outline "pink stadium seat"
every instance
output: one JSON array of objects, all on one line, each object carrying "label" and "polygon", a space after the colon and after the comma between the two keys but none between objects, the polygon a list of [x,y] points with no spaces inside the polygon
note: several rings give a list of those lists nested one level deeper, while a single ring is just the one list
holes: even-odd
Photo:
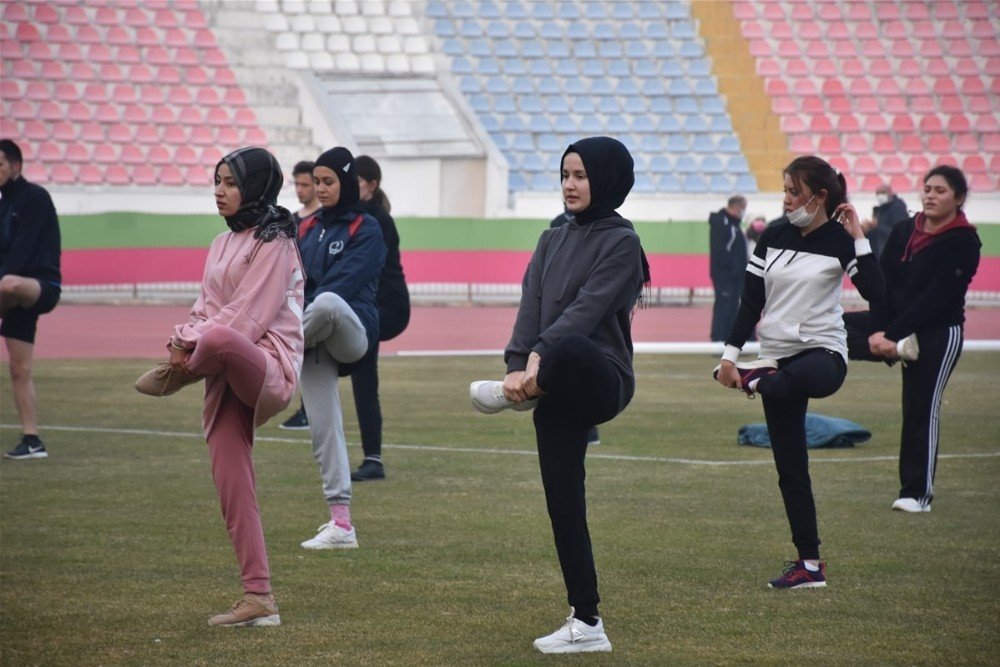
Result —
[{"label": "pink stadium seat", "polygon": [[856,116],[852,114],[847,115],[841,115],[837,117],[836,126],[836,131],[839,133],[852,133],[861,131],[860,125]]},{"label": "pink stadium seat", "polygon": [[63,15],[63,20],[67,23],[73,25],[88,25],[91,21],[91,20],[83,6],[70,6],[65,8]]},{"label": "pink stadium seat", "polygon": [[172,28],[178,26],[177,18],[173,11],[166,9],[161,9],[156,11],[154,20],[154,24],[160,28]]},{"label": "pink stadium seat", "polygon": [[156,186],[160,181],[158,177],[158,171],[148,164],[144,164],[133,167],[130,174],[131,182],[136,185],[145,186]]},{"label": "pink stadium seat", "polygon": [[23,50],[20,44],[14,40],[5,38],[0,43],[0,58],[6,61],[19,61],[23,56]]},{"label": "pink stadium seat", "polygon": [[908,110],[908,101],[903,95],[892,95],[884,97],[880,100],[880,108],[885,112],[891,114],[906,113]]},{"label": "pink stadium seat", "polygon": [[41,141],[49,138],[48,126],[44,122],[37,120],[25,120],[22,132],[25,137],[32,141]]},{"label": "pink stadium seat", "polygon": [[8,102],[22,99],[24,93],[24,89],[20,81],[13,79],[6,78],[0,80],[0,99]]},{"label": "pink stadium seat", "polygon": [[104,176],[107,183],[114,186],[123,186],[131,184],[130,172],[125,166],[118,164],[110,164],[105,170]]},{"label": "pink stadium seat", "polygon": [[27,57],[32,60],[45,61],[54,59],[53,48],[48,42],[32,42],[27,44]]},{"label": "pink stadium seat", "polygon": [[52,95],[52,91],[48,83],[41,81],[29,81],[25,91],[25,98],[34,101],[42,101],[51,99]]},{"label": "pink stadium seat", "polygon": [[164,65],[158,68],[156,79],[160,84],[175,84],[180,83],[181,77],[178,69],[170,65]]},{"label": "pink stadium seat", "polygon": [[165,96],[163,90],[158,86],[146,83],[141,86],[139,96],[145,103],[154,106],[163,104],[165,100]]},{"label": "pink stadium seat", "polygon": [[205,29],[199,29],[195,34],[193,40],[194,47],[207,49],[210,48],[217,48],[217,43],[213,33],[209,30]]},{"label": "pink stadium seat", "polygon": [[199,66],[192,66],[184,69],[184,74],[185,82],[190,85],[195,86],[204,86],[210,84],[210,79],[205,69]]},{"label": "pink stadium seat", "polygon": [[852,57],[850,58],[844,58],[839,60],[839,64],[841,72],[846,78],[853,79],[866,76],[868,69],[865,63],[857,58]]},{"label": "pink stadium seat", "polygon": [[[932,22],[927,20],[922,20],[913,22],[910,28],[911,35],[921,39],[929,39],[936,38],[936,28]],[[917,3],[913,3],[915,7]]]},{"label": "pink stadium seat", "polygon": [[266,146],[267,144],[267,137],[263,130],[258,127],[253,127],[251,128],[245,128],[243,143],[247,145]]},{"label": "pink stadium seat", "polygon": [[[947,21],[941,25],[940,36],[947,39],[953,39],[966,38],[967,36],[965,29],[959,21]],[[942,17],[938,16],[939,20]]]},{"label": "pink stadium seat", "polygon": [[104,130],[101,124],[94,122],[85,122],[81,125],[80,138],[83,141],[95,144],[105,140]]},{"label": "pink stadium seat", "polygon": [[52,124],[51,131],[51,135],[54,140],[64,143],[74,141],[77,137],[77,128],[74,124],[63,121]]},{"label": "pink stadium seat", "polygon": [[780,66],[775,60],[767,58],[757,58],[756,65],[757,74],[763,77],[778,77],[782,76],[782,71]]},{"label": "pink stadium seat", "polygon": [[117,105],[107,103],[97,105],[94,116],[97,121],[105,123],[118,123],[121,119],[120,111]]},{"label": "pink stadium seat", "polygon": [[[814,144],[813,139],[811,136],[804,134],[796,134],[789,137],[789,150],[794,154],[810,154],[814,152]],[[822,137],[821,142],[824,137]]]},{"label": "pink stadium seat", "polygon": [[908,174],[897,174],[890,176],[889,181],[890,187],[896,192],[906,192],[911,190],[914,188],[913,177]]},{"label": "pink stadium seat", "polygon": [[134,84],[141,83],[147,83],[156,81],[156,79],[149,67],[143,64],[134,64],[129,67],[127,79]]},{"label": "pink stadium seat", "polygon": [[160,44],[160,39],[158,33],[152,28],[145,26],[145,27],[136,27],[136,37],[135,41],[138,46],[147,47],[156,46]]},{"label": "pink stadium seat", "polygon": [[59,43],[67,43],[73,41],[73,37],[68,26],[61,24],[48,26],[45,38],[46,42],[54,44]]},{"label": "pink stadium seat", "polygon": [[182,25],[189,29],[193,29],[197,30],[207,28],[208,24],[207,19],[200,9],[198,5],[194,4],[189,8],[178,7],[178,19]]},{"label": "pink stadium seat", "polygon": [[892,175],[903,174],[905,171],[905,167],[902,159],[895,155],[889,155],[882,158],[881,163],[881,171],[886,174]]},{"label": "pink stadium seat", "polygon": [[979,77],[980,69],[974,60],[970,58],[962,58],[955,61],[954,73],[964,77]]},{"label": "pink stadium seat", "polygon": [[184,170],[184,182],[191,186],[210,188],[212,184],[213,175],[210,172],[211,167],[207,167],[199,165],[193,165]]},{"label": "pink stadium seat", "polygon": [[982,57],[993,59],[994,58],[1000,57],[1000,40],[993,38],[995,39],[980,39],[978,45],[977,54]]},{"label": "pink stadium seat", "polygon": [[833,127],[829,117],[822,115],[815,115],[810,118],[809,127],[809,131],[816,133],[828,133],[833,131]]},{"label": "pink stadium seat", "polygon": [[137,47],[130,45],[123,45],[114,50],[114,60],[120,64],[127,64],[131,65],[140,64],[142,61],[141,51]]},{"label": "pink stadium seat", "polygon": [[218,48],[207,48],[202,51],[202,55],[204,64],[211,67],[228,67],[228,62],[224,53]]},{"label": "pink stadium seat", "polygon": [[10,104],[7,111],[12,119],[25,120],[34,119],[36,116],[36,105],[26,100],[19,100]]},{"label": "pink stadium seat", "polygon": [[145,53],[144,60],[148,63],[158,65],[171,65],[174,61],[170,53],[164,48],[160,46],[152,46],[145,49]]},{"label": "pink stadium seat", "polygon": [[772,107],[774,112],[780,115],[791,114],[796,112],[797,110],[795,102],[793,98],[786,96],[772,96]]},{"label": "pink stadium seat", "polygon": [[807,3],[796,3],[791,6],[791,10],[790,17],[793,22],[813,22],[814,18],[812,7]]},{"label": "pink stadium seat", "polygon": [[105,44],[91,44],[87,50],[87,59],[89,62],[100,63],[109,63],[114,61],[110,48]]},{"label": "pink stadium seat", "polygon": [[[164,104],[153,106],[151,117],[151,121],[155,124],[172,126],[177,121],[177,114],[174,107]],[[164,140],[168,142],[174,141],[165,136]]]},{"label": "pink stadium seat", "polygon": [[222,127],[217,128],[216,141],[218,145],[228,150],[237,148],[240,142],[240,133],[236,128],[230,127]]},{"label": "pink stadium seat", "polygon": [[191,166],[199,164],[197,155],[191,147],[187,146],[179,146],[176,151],[174,158],[177,164],[184,166]]},{"label": "pink stadium seat", "polygon": [[10,23],[27,22],[31,20],[26,5],[19,3],[5,3],[3,11],[3,22]]},{"label": "pink stadium seat", "polygon": [[155,125],[147,124],[141,124],[136,127],[135,141],[142,144],[147,145],[154,144],[158,145],[160,142],[160,133],[158,129]]},{"label": "pink stadium seat", "polygon": [[781,20],[771,22],[766,37],[771,43],[778,42],[780,47],[780,43],[790,40],[794,40],[796,35],[791,26],[788,22]]},{"label": "pink stadium seat", "polygon": [[157,166],[172,164],[172,158],[169,150],[164,145],[154,145],[149,148],[147,155],[147,159],[150,164]]},{"label": "pink stadium seat", "polygon": [[99,25],[110,26],[118,26],[122,18],[114,8],[109,6],[101,6],[96,9],[94,21]]},{"label": "pink stadium seat", "polygon": [[159,170],[159,184],[167,186],[183,186],[185,182],[184,174],[176,167],[172,165],[167,165]]},{"label": "pink stadium seat", "polygon": [[63,120],[65,117],[63,106],[54,102],[41,102],[38,108],[37,114],[37,118],[44,120],[54,121]]},{"label": "pink stadium seat", "polygon": [[906,39],[898,39],[892,41],[890,49],[888,51],[894,56],[898,58],[908,58],[914,56],[915,50],[911,42]]},{"label": "pink stadium seat", "polygon": [[225,107],[216,107],[208,109],[205,115],[205,121],[209,126],[216,127],[220,127],[227,126],[233,123],[233,118]]},{"label": "pink stadium seat", "polygon": [[94,145],[92,157],[95,162],[101,164],[116,164],[119,158],[119,154],[115,146],[105,143],[103,144]]},{"label": "pink stadium seat", "polygon": [[177,64],[184,66],[196,65],[200,63],[200,59],[196,50],[188,47],[177,47],[176,49],[175,60]]},{"label": "pink stadium seat", "polygon": [[127,144],[122,146],[120,159],[122,163],[130,165],[146,164],[146,157],[141,148],[133,144]]},{"label": "pink stadium seat", "polygon": [[[824,135],[820,135],[817,147],[818,152],[827,155],[840,153],[842,150],[840,139],[836,134],[826,134]],[[808,149],[800,152],[807,153],[812,151]],[[811,139],[808,143],[812,143]]]},{"label": "pink stadium seat", "polygon": [[826,104],[827,110],[835,114],[848,114],[852,112],[853,108],[850,99],[845,96],[831,96],[826,99]]},{"label": "pink stadium seat", "polygon": [[762,9],[761,16],[769,21],[785,21],[785,14],[783,9],[778,3],[764,3]]},{"label": "pink stadium seat", "polygon": [[826,37],[836,42],[846,42],[852,38],[852,36],[844,23],[837,23],[826,27],[827,32]]},{"label": "pink stadium seat", "polygon": [[969,180],[969,185],[972,190],[981,192],[984,191],[989,192],[997,189],[997,184],[991,174],[972,174]]},{"label": "pink stadium seat", "polygon": [[93,120],[93,112],[90,107],[80,102],[68,104],[66,116],[69,120],[80,123],[85,123]]},{"label": "pink stadium seat", "polygon": [[205,165],[216,165],[223,156],[218,147],[212,146],[207,146],[202,149],[200,153],[200,164]]},{"label": "pink stadium seat", "polygon": [[200,125],[204,120],[203,115],[199,108],[192,106],[181,106],[178,116],[178,121],[183,124],[191,126]]},{"label": "pink stadium seat", "polygon": [[[943,56],[943,51],[940,43],[937,38],[928,38],[920,40],[917,46],[918,53],[925,59],[934,58],[938,58]],[[951,51],[951,47],[949,44],[949,51]]]},{"label": "pink stadium seat", "polygon": [[[110,125],[107,132],[107,137],[109,141],[119,144],[125,144],[131,142],[133,139],[133,132],[130,125],[119,123]],[[126,148],[130,148],[128,145]]]},{"label": "pink stadium seat", "polygon": [[95,27],[92,24],[78,26],[76,33],[76,42],[83,44],[99,44],[103,43],[103,36],[99,30]]},{"label": "pink stadium seat", "polygon": [[80,97],[79,92],[75,84],[69,81],[60,81],[55,84],[55,99],[61,102],[76,102]]},{"label": "pink stadium seat", "polygon": [[882,22],[881,27],[883,36],[892,40],[905,39],[910,33],[910,28],[901,21],[895,20],[897,21],[888,21]]},{"label": "pink stadium seat", "polygon": [[975,0],[964,3],[964,6],[966,19],[990,19],[990,11],[986,3],[981,0]]},{"label": "pink stadium seat", "polygon": [[937,79],[934,83],[933,90],[934,94],[939,96],[946,95],[954,95],[958,93],[954,81],[950,78],[943,77]]},{"label": "pink stadium seat", "polygon": [[952,114],[961,113],[964,111],[965,107],[961,97],[955,95],[951,96],[944,96],[939,99],[939,107],[941,112]]},{"label": "pink stadium seat", "polygon": [[890,154],[895,152],[896,150],[895,142],[892,135],[881,132],[873,135],[872,149],[875,153],[882,154]]},{"label": "pink stadium seat", "polygon": [[936,165],[948,165],[958,167],[958,163],[954,156],[948,155],[944,155],[937,158],[935,162]]},{"label": "pink stadium seat", "polygon": [[769,78],[765,80],[765,89],[768,95],[773,97],[780,96],[785,96],[789,94],[788,85],[784,80],[775,78]]},{"label": "pink stadium seat", "polygon": [[214,78],[217,85],[231,87],[237,86],[238,84],[235,75],[228,66],[224,66],[216,68]]},{"label": "pink stadium seat", "polygon": [[923,144],[920,138],[914,134],[904,134],[898,137],[898,148],[901,153],[908,154],[918,154],[923,152]]},{"label": "pink stadium seat", "polygon": [[829,77],[838,75],[838,68],[832,59],[826,58],[818,58],[812,61],[812,65],[813,73],[818,76]]},{"label": "pink stadium seat", "polygon": [[926,150],[932,153],[939,154],[943,154],[949,152],[951,149],[951,142],[949,137],[944,134],[930,134],[925,137],[925,142]]},{"label": "pink stadium seat", "polygon": [[124,104],[123,120],[127,123],[134,124],[146,123],[149,119],[149,112],[146,106],[139,104]]},{"label": "pink stadium seat", "polygon": [[918,174],[921,176],[927,172],[931,167],[931,162],[925,155],[914,155],[908,159],[908,171],[913,174]]},{"label": "pink stadium seat", "polygon": [[842,135],[842,144],[846,153],[855,155],[862,154],[867,154],[869,151],[869,143],[863,135],[856,133]]},{"label": "pink stadium seat", "polygon": [[76,43],[63,43],[58,45],[58,50],[57,59],[68,62],[82,62],[86,60],[82,51]]},{"label": "pink stadium seat", "polygon": [[123,81],[125,80],[125,76],[121,68],[118,64],[109,62],[101,65],[99,72],[101,80],[113,82]]},{"label": "pink stadium seat", "polygon": [[18,23],[15,32],[15,39],[22,43],[31,42],[42,41],[42,37],[37,27],[31,23]]},{"label": "pink stadium seat", "polygon": [[804,61],[800,59],[793,59],[787,58],[783,60],[784,66],[784,72],[786,76],[797,78],[802,78],[810,76],[809,65]]},{"label": "pink stadium seat", "polygon": [[750,54],[759,58],[768,56],[772,54],[772,50],[769,44],[763,39],[758,40],[756,39],[751,39],[749,45]]},{"label": "pink stadium seat", "polygon": [[859,189],[866,191],[873,191],[881,185],[883,179],[881,175],[869,174],[870,175],[865,175],[861,178]]},{"label": "pink stadium seat", "polygon": [[955,151],[961,154],[969,154],[979,152],[980,148],[980,144],[978,136],[972,133],[961,133],[953,135],[953,139],[952,144]]},{"label": "pink stadium seat", "polygon": [[124,18],[123,20],[124,24],[135,28],[146,27],[149,25],[149,17],[140,7],[129,7],[125,12]]},{"label": "pink stadium seat", "polygon": [[988,113],[978,116],[973,124],[976,130],[981,133],[988,133],[1000,131],[1000,120],[998,120],[997,116],[991,113]]},{"label": "pink stadium seat", "polygon": [[968,174],[983,174],[987,172],[987,166],[983,158],[978,155],[971,155],[966,157],[962,161],[962,170]]},{"label": "pink stadium seat", "polygon": [[740,20],[747,20],[757,18],[757,13],[755,5],[747,0],[737,0],[732,3],[734,15],[734,17]]},{"label": "pink stadium seat", "polygon": [[[73,81],[82,82],[95,80],[97,76],[92,66],[87,63],[81,62],[72,64],[69,76]],[[63,74],[60,78],[65,77],[61,64],[57,63],[47,63],[47,65],[59,65],[59,72]],[[47,75],[46,78],[52,78]]]},{"label": "pink stadium seat", "polygon": [[48,178],[54,183],[62,185],[74,184],[78,180],[72,168],[69,164],[59,163],[51,166],[47,174]]},{"label": "pink stadium seat", "polygon": [[240,107],[245,106],[247,102],[246,96],[242,89],[236,86],[232,86],[224,89],[222,96],[227,106]]},{"label": "pink stadium seat", "polygon": [[82,164],[77,171],[77,178],[82,184],[89,185],[100,185],[104,184],[104,176],[102,170],[97,166],[93,164]]},{"label": "pink stadium seat", "polygon": [[89,162],[91,159],[90,152],[84,144],[78,142],[75,142],[67,144],[65,152],[65,159],[70,162],[77,163],[82,163]]},{"label": "pink stadium seat", "polygon": [[[925,72],[925,68],[923,63],[911,57],[899,60],[897,71],[897,75],[904,77],[921,77]],[[946,69],[947,69],[947,63],[943,63]]]},{"label": "pink stadium seat", "polygon": [[920,119],[919,124],[920,131],[923,133],[938,133],[943,131],[943,125],[939,116],[935,115],[925,115]]},{"label": "pink stadium seat", "polygon": [[972,126],[968,117],[963,114],[954,114],[950,116],[949,115],[946,126],[948,131],[952,133],[963,133],[972,131]]},{"label": "pink stadium seat", "polygon": [[891,128],[889,122],[884,114],[880,113],[877,109],[871,112],[866,112],[859,116],[861,125],[864,130],[870,133],[874,133],[889,132]]},{"label": "pink stadium seat", "polygon": [[134,41],[130,33],[126,29],[119,25],[116,25],[109,28],[106,34],[106,43],[116,46],[127,45],[133,44]]},{"label": "pink stadium seat", "polygon": [[168,125],[163,132],[163,143],[167,145],[180,145],[188,142],[188,133],[183,127],[175,125]]},{"label": "pink stadium seat", "polygon": [[168,89],[167,98],[170,103],[180,107],[188,107],[194,102],[189,88],[180,86],[173,86]]},{"label": "pink stadium seat", "polygon": [[237,126],[250,128],[251,127],[257,127],[257,120],[252,110],[245,108],[236,111],[234,119]]},{"label": "pink stadium seat", "polygon": [[873,96],[862,96],[854,98],[854,107],[857,112],[863,114],[876,114],[880,112],[880,107],[878,98]]},{"label": "pink stadium seat", "polygon": [[172,28],[165,31],[164,42],[167,46],[176,48],[179,47],[186,47],[190,44],[187,35],[184,31],[177,28]]},{"label": "pink stadium seat", "polygon": [[937,109],[937,104],[934,97],[930,95],[915,95],[910,98],[909,104],[912,111],[917,114],[921,114],[936,113]]},{"label": "pink stadium seat", "polygon": [[128,84],[122,83],[114,85],[110,98],[114,102],[120,104],[130,104],[136,102],[138,93],[134,84]]},{"label": "pink stadium seat", "polygon": [[212,128],[207,125],[200,125],[192,128],[188,143],[199,146],[204,146],[212,144],[214,140],[214,134]]},{"label": "pink stadium seat", "polygon": [[743,21],[741,27],[743,37],[748,40],[753,39],[765,39],[765,34],[761,24],[755,21]]}]

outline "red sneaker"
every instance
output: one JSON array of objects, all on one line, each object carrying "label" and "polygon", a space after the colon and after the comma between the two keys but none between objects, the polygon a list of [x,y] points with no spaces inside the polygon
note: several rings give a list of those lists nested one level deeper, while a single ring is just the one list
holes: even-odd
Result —
[{"label": "red sneaker", "polygon": [[786,562],[786,568],[781,576],[768,583],[768,588],[779,589],[817,588],[826,586],[825,572],[826,562],[819,562],[819,571],[813,572],[807,569],[802,560]]},{"label": "red sneaker", "polygon": [[[768,359],[756,359],[758,360],[743,362],[736,362],[735,365],[740,377],[741,385],[740,389],[751,399],[755,397],[755,392],[748,388],[748,384],[754,380],[777,372],[778,364],[776,361]],[[716,379],[721,368],[721,364],[713,368],[713,378]]]}]

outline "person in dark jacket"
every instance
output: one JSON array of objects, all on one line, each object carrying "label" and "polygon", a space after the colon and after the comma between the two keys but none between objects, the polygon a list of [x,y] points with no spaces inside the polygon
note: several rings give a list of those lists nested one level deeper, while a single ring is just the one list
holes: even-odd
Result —
[{"label": "person in dark jacket", "polygon": [[884,246],[891,232],[896,225],[910,217],[905,202],[894,193],[888,184],[882,183],[876,190],[876,200],[877,204],[873,209],[871,218],[862,221],[862,226],[872,245],[873,251],[877,259],[881,257]]},{"label": "person in dark jacket", "polygon": [[632,360],[631,317],[644,284],[649,282],[648,265],[633,225],[616,212],[634,184],[633,159],[623,144],[606,136],[579,140],[568,147],[561,160],[562,191],[569,223],[543,232],[524,276],[521,300],[512,334],[505,351],[507,374],[503,381],[476,381],[469,388],[474,408],[488,414],[507,409],[532,410],[543,486],[571,613],[562,628],[533,642],[536,649],[547,654],[612,650],[598,611],[597,577],[586,514],[584,461],[587,449],[587,432],[592,426],[611,420],[627,406],[636,390]]},{"label": "person in dark jacket", "polygon": [[306,350],[301,379],[303,401],[309,418],[314,457],[319,465],[325,498],[330,508],[330,521],[320,525],[318,535],[302,543],[305,549],[355,548],[359,545],[350,516],[351,484],[338,383],[346,365],[360,360],[377,346],[379,334],[379,313],[376,298],[378,280],[385,260],[386,248],[378,222],[366,213],[360,201],[358,183],[353,156],[347,148],[335,147],[317,158],[313,173],[318,198],[323,208],[319,221],[298,241],[306,275],[303,326]]},{"label": "person in dark jacket", "polygon": [[897,225],[888,237],[880,264],[886,283],[885,297],[871,304],[871,312],[846,313],[844,318],[854,343],[851,347],[851,358],[893,362],[902,359],[902,422],[899,465],[900,491],[891,509],[918,513],[931,511],[938,452],[940,411],[944,391],[963,347],[966,293],[979,264],[981,241],[962,209],[969,190],[964,174],[955,167],[944,165],[931,169],[924,178],[921,213]]},{"label": "person in dark jacket", "polygon": [[725,208],[713,213],[709,217],[710,233],[710,274],[715,295],[714,299],[710,337],[713,342],[724,341],[731,327],[738,310],[748,256],[746,240],[740,228],[741,221],[746,210],[747,202],[744,197],[737,195],[730,197]]},{"label": "person in dark jacket", "polygon": [[61,294],[61,276],[60,267],[61,241],[58,217],[49,193],[41,186],[28,182],[22,175],[23,157],[19,146],[11,139],[1,139],[0,144],[0,337],[4,338],[8,356],[14,402],[22,428],[22,435],[18,445],[4,455],[9,459],[47,458],[48,453],[38,434],[37,399],[32,373],[33,350],[39,316],[54,310]]},{"label": "person in dark jacket", "polygon": [[385,263],[379,278],[377,296],[379,312],[379,337],[374,346],[352,369],[351,379],[364,456],[362,463],[351,475],[352,481],[376,480],[385,478],[385,470],[382,458],[382,415],[378,392],[379,385],[378,366],[379,342],[393,339],[406,329],[410,316],[410,300],[400,257],[400,237],[394,221],[389,212],[391,205],[380,185],[382,177],[380,166],[373,158],[362,154],[355,159],[361,201],[367,213],[378,221],[387,249]]}]

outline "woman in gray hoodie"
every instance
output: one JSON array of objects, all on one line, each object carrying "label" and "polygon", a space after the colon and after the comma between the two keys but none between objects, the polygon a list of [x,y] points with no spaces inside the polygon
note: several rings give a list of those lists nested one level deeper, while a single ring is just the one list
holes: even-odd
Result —
[{"label": "woman in gray hoodie", "polygon": [[544,491],[572,615],[557,631],[534,641],[535,648],[544,653],[568,653],[612,650],[598,612],[597,578],[586,515],[584,462],[589,428],[612,419],[630,402],[636,386],[632,363],[631,314],[649,277],[648,265],[633,225],[616,212],[634,184],[633,160],[625,146],[609,137],[593,137],[571,144],[563,155],[561,166],[562,193],[569,223],[543,232],[525,274],[520,305],[511,339],[505,351],[507,371],[504,381],[474,381],[469,390],[475,408],[488,414],[507,409],[522,411],[534,408],[534,422]]}]

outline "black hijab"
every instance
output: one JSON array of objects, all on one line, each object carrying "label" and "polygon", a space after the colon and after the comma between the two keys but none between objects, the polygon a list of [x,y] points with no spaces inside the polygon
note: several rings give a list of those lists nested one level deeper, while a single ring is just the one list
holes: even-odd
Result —
[{"label": "black hijab", "polygon": [[351,211],[362,211],[363,208],[360,203],[360,191],[353,156],[347,148],[341,147],[335,147],[321,154],[315,162],[315,167],[323,166],[332,170],[339,180],[340,186],[340,194],[337,205],[323,209],[335,217]]},{"label": "black hijab", "polygon": [[220,165],[225,164],[229,166],[241,196],[241,204],[235,215],[226,217],[227,226],[235,233],[256,227],[254,237],[267,242],[272,241],[280,234],[290,238],[295,238],[295,223],[290,211],[275,204],[283,183],[283,174],[275,157],[265,149],[256,147],[244,147],[224,156],[216,166],[216,174]]},{"label": "black hijab", "polygon": [[587,224],[599,219],[617,216],[616,210],[624,201],[634,184],[634,161],[628,150],[621,142],[609,137],[600,136],[582,139],[570,145],[563,154],[560,166],[560,170],[567,154],[576,153],[580,155],[589,182],[591,201],[587,208],[577,214],[570,214],[578,224]]}]

